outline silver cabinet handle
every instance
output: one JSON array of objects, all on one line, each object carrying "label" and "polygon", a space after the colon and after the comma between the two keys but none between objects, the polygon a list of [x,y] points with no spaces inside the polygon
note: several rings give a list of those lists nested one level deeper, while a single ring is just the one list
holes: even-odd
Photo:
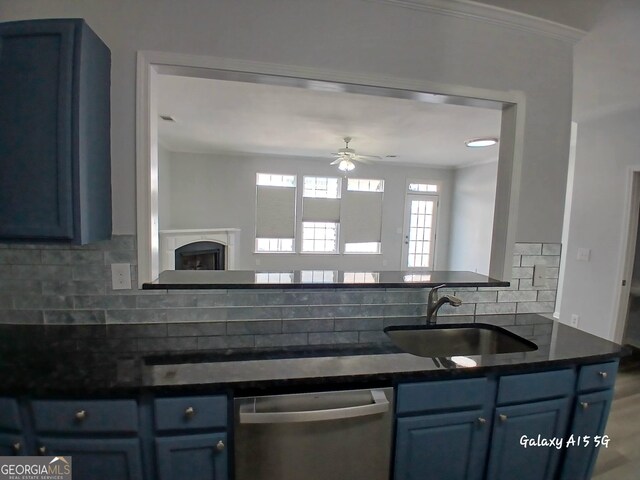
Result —
[{"label": "silver cabinet handle", "polygon": [[22,447],[20,442],[15,442],[12,446],[14,453],[19,453]]},{"label": "silver cabinet handle", "polygon": [[601,378],[606,379],[608,375],[607,372],[598,372],[598,374]]},{"label": "silver cabinet handle", "polygon": [[587,409],[589,406],[588,402],[580,402],[580,404],[583,409]]},{"label": "silver cabinet handle", "polygon": [[185,417],[190,418],[194,416],[195,414],[195,410],[194,408],[190,406],[191,407],[186,408],[184,413]]},{"label": "silver cabinet handle", "polygon": [[239,409],[240,424],[265,424],[292,423],[322,421],[351,418],[371,415],[383,413],[389,411],[389,402],[386,397],[385,393],[381,390],[371,390],[370,392],[373,403],[368,403],[364,405],[351,406],[331,409],[303,411],[265,412],[256,413],[256,397],[249,402],[242,404]]},{"label": "silver cabinet handle", "polygon": [[75,417],[77,421],[82,421],[86,418],[87,414],[88,413],[84,410],[80,410],[75,413]]},{"label": "silver cabinet handle", "polygon": [[507,415],[501,414],[500,413],[499,418],[501,422],[505,422],[507,419],[508,418]]},{"label": "silver cabinet handle", "polygon": [[480,425],[484,425],[486,423],[486,419],[482,417],[479,417],[477,420]]},{"label": "silver cabinet handle", "polygon": [[215,448],[219,451],[220,451],[224,450],[225,446],[224,442],[221,440],[220,439],[217,443]]},{"label": "silver cabinet handle", "polygon": [[40,446],[38,449],[38,453],[41,455],[45,455],[47,452],[47,450],[45,446]]}]

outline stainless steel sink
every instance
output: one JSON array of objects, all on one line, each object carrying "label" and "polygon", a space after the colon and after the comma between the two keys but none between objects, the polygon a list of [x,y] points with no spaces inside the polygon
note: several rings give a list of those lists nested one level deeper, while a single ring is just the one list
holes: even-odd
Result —
[{"label": "stainless steel sink", "polygon": [[394,345],[405,352],[424,357],[445,357],[461,355],[479,355],[508,353],[532,351],[537,350],[537,346],[533,343],[500,327],[487,324],[475,323],[473,324],[454,324],[430,326],[396,326],[388,327],[384,330]]}]

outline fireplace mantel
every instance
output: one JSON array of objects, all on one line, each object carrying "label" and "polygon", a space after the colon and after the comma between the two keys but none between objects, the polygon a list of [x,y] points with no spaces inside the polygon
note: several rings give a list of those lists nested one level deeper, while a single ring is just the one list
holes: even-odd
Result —
[{"label": "fireplace mantel", "polygon": [[181,229],[159,230],[160,256],[160,271],[175,270],[175,250],[183,246],[194,242],[203,241],[212,241],[220,243],[226,246],[226,262],[225,269],[230,270],[235,269],[237,244],[238,238],[240,233],[240,229],[234,228],[216,228],[212,229]]}]

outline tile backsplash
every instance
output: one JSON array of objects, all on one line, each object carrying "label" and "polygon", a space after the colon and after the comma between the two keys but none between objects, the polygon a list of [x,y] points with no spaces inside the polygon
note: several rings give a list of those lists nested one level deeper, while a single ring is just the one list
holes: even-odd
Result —
[{"label": "tile backsplash", "polygon": [[[136,284],[136,259],[135,236],[123,235],[104,242],[83,246],[0,244],[0,323],[61,325],[76,324],[94,324],[96,337],[133,351],[187,350],[378,342],[387,340],[382,328],[391,325],[414,323],[424,314],[428,289],[388,289],[232,290],[175,290],[169,291],[111,290],[111,263],[132,263],[132,284]],[[446,305],[439,312],[440,323],[460,321],[482,321],[499,322],[512,315],[496,317],[497,314],[550,313],[554,311],[561,249],[559,244],[517,243],[514,250],[513,276],[510,287],[465,288],[442,290],[460,297],[464,304],[456,308]],[[544,286],[533,286],[534,265],[545,265],[547,278]]]}]

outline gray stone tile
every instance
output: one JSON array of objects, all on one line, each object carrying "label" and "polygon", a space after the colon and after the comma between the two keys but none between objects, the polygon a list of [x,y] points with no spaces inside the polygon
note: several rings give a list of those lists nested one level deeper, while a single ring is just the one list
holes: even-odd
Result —
[{"label": "gray stone tile", "polygon": [[334,327],[334,319],[286,319],[282,321],[282,332],[285,333],[319,332],[326,331],[333,331]]},{"label": "gray stone tile", "polygon": [[546,278],[551,279],[558,279],[559,277],[559,268],[549,267],[547,269],[547,273]]},{"label": "gray stone tile", "polygon": [[414,304],[410,305],[399,305],[385,305],[383,309],[383,313],[385,317],[409,316],[414,315],[421,315],[426,310],[424,305],[418,305]]},{"label": "gray stone tile", "polygon": [[136,295],[136,304],[137,308],[160,308],[183,307],[195,307],[197,303],[196,299],[192,296],[182,295],[152,294]]},{"label": "gray stone tile", "polygon": [[138,350],[141,352],[153,352],[176,351],[184,352],[186,350],[197,350],[197,338],[191,337],[173,337],[169,338],[138,338]]},{"label": "gray stone tile", "polygon": [[226,322],[199,322],[195,323],[173,324],[167,324],[167,336],[179,336],[183,337],[190,336],[217,336],[226,334]]},{"label": "gray stone tile", "polygon": [[241,335],[237,336],[231,335],[225,336],[217,336],[197,337],[197,348],[200,350],[214,350],[236,348],[253,348],[255,345],[255,339],[253,335]]},{"label": "gray stone tile", "polygon": [[45,324],[103,324],[106,322],[104,310],[70,310],[68,311],[45,311],[44,316]]},{"label": "gray stone tile", "polygon": [[42,282],[42,290],[43,294],[47,295],[93,295],[104,294],[106,289],[104,282],[96,281],[53,281],[47,280]]},{"label": "gray stone tile", "polygon": [[542,255],[561,255],[561,244],[555,243],[544,243],[542,249]]},{"label": "gray stone tile", "polygon": [[375,305],[360,305],[360,316],[365,317],[379,317],[384,315],[384,309],[382,305],[373,304]]},{"label": "gray stone tile", "polygon": [[[332,307],[332,311],[331,315],[335,317],[363,317],[362,310],[360,305],[338,305]],[[376,315],[380,315],[380,311],[376,310]]]},{"label": "gray stone tile", "polygon": [[72,297],[59,295],[48,295],[26,294],[24,295],[14,295],[14,307],[17,309],[73,309],[74,307]]},{"label": "gray stone tile", "polygon": [[135,251],[119,250],[114,251],[104,251],[104,263],[108,265],[115,263],[122,263],[137,264],[137,254]]},{"label": "gray stone tile", "polygon": [[106,319],[107,323],[144,323],[167,322],[167,310],[151,309],[124,309],[122,310],[107,310],[106,315]]},{"label": "gray stone tile", "polygon": [[512,267],[517,267],[521,266],[521,255],[513,255]]},{"label": "gray stone tile", "polygon": [[135,235],[113,235],[111,239],[99,242],[93,244],[94,248],[102,250],[109,250],[113,251],[118,250],[125,250],[132,251],[136,249]]},{"label": "gray stone tile", "polygon": [[72,297],[74,301],[74,307],[80,309],[129,309],[135,308],[136,302],[135,296],[129,295],[81,295]]},{"label": "gray stone tile", "polygon": [[163,310],[166,314],[167,320],[171,322],[202,322],[226,320],[227,314],[227,309],[224,307],[214,307],[212,308],[172,308],[174,309],[167,308]]},{"label": "gray stone tile", "polygon": [[461,299],[465,303],[492,303],[496,302],[497,298],[497,292],[469,292],[459,291],[461,292],[456,292],[456,296]]},{"label": "gray stone tile", "polygon": [[552,290],[550,291],[538,291],[537,294],[537,301],[540,302],[554,302],[555,304],[556,298],[556,291]]},{"label": "gray stone tile", "polygon": [[558,267],[560,262],[560,256],[522,256],[522,260],[521,263],[522,267],[532,267],[538,265],[544,265],[550,267]]},{"label": "gray stone tile", "polygon": [[359,337],[358,332],[317,332],[313,333],[309,333],[308,343],[313,345],[326,344],[335,344],[358,343],[358,339]]},{"label": "gray stone tile", "polygon": [[[279,347],[284,346],[307,345],[307,333],[293,333],[291,334],[260,335],[255,337],[255,347]],[[316,334],[308,334],[312,336]]]},{"label": "gray stone tile", "polygon": [[0,264],[9,265],[36,265],[42,263],[41,258],[41,250],[23,249],[4,249],[0,251]]},{"label": "gray stone tile", "polygon": [[90,250],[42,250],[42,264],[47,265],[98,265],[103,264],[104,259],[102,251]]},{"label": "gray stone tile", "polygon": [[25,293],[30,294],[42,294],[42,282],[38,280],[10,279],[4,279],[4,278],[0,280],[0,290],[4,294],[21,294]]},{"label": "gray stone tile", "polygon": [[437,316],[436,321],[437,324],[447,324],[468,323],[474,323],[474,316],[470,315],[447,315],[445,316]]},{"label": "gray stone tile", "polygon": [[329,318],[333,317],[334,309],[333,311],[334,306],[290,306],[292,307],[282,308],[282,319],[297,318],[301,319],[306,318]]},{"label": "gray stone tile", "polygon": [[514,252],[512,252],[516,255],[540,255],[542,252],[542,243],[516,243],[514,246]]},{"label": "gray stone tile", "polygon": [[502,291],[498,292],[498,302],[517,302],[536,301],[537,297],[537,293],[534,289],[529,291]]},{"label": "gray stone tile", "polygon": [[227,307],[227,319],[231,320],[258,319],[278,319],[282,318],[282,308],[277,306],[262,306],[258,307]]},{"label": "gray stone tile", "polygon": [[516,303],[485,303],[481,304],[476,304],[476,315],[495,314],[507,314],[516,313]]},{"label": "gray stone tile", "polygon": [[72,276],[72,268],[69,266],[35,265],[13,265],[11,271],[13,276],[16,278],[35,280],[70,280]]},{"label": "gray stone tile", "polygon": [[[443,305],[438,312],[438,316],[457,315],[473,315],[476,311],[477,307],[475,303],[464,303],[458,307],[454,307],[448,304]],[[424,310],[424,315],[426,315],[426,307]],[[482,305],[481,303],[477,305]]]},{"label": "gray stone tile", "polygon": [[349,331],[372,330],[382,330],[383,326],[383,318],[336,318],[334,329],[336,331]]},{"label": "gray stone tile", "polygon": [[100,264],[98,265],[92,265],[72,266],[72,280],[81,281],[106,281],[111,283],[111,271],[110,267]]},{"label": "gray stone tile", "polygon": [[383,329],[390,326],[409,325],[417,325],[424,324],[426,318],[415,316],[405,317],[399,316],[401,317],[387,317],[383,319]]},{"label": "gray stone tile", "polygon": [[107,333],[109,338],[149,338],[166,337],[168,334],[168,328],[167,324],[160,323],[158,324],[107,324]]},{"label": "gray stone tile", "polygon": [[525,302],[521,303],[518,303],[517,312],[520,313],[532,313],[553,312],[555,308],[555,302]]},{"label": "gray stone tile", "polygon": [[382,331],[359,331],[358,334],[358,343],[391,343],[390,338]]},{"label": "gray stone tile", "polygon": [[0,310],[0,324],[44,324],[44,316],[42,311],[38,310]]},{"label": "gray stone tile", "polygon": [[233,303],[229,300],[229,296],[226,289],[222,291],[218,291],[208,292],[204,295],[198,295],[196,300],[198,308],[199,307],[229,306]]},{"label": "gray stone tile", "polygon": [[241,335],[252,334],[259,335],[277,333],[282,333],[282,320],[264,320],[242,321],[238,320],[227,322],[227,334],[232,335]]},{"label": "gray stone tile", "polygon": [[513,267],[512,270],[512,278],[515,279],[532,278],[533,276],[533,267]]}]

